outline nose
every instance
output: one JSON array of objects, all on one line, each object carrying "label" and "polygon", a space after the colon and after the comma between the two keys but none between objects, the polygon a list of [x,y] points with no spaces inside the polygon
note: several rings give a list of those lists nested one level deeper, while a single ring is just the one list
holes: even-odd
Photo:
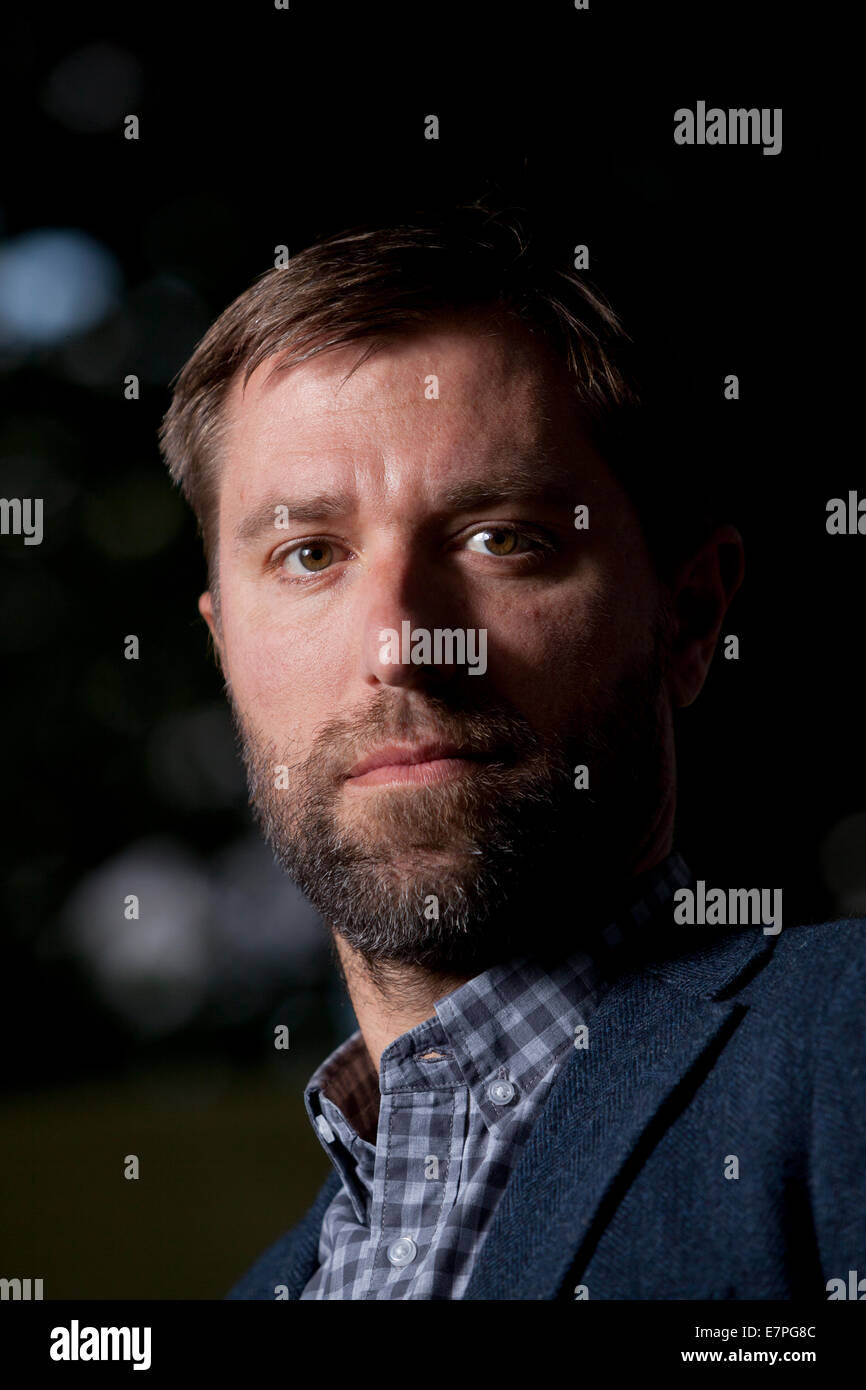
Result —
[{"label": "nose", "polygon": [[465,606],[456,590],[421,557],[395,545],[370,564],[370,569],[360,582],[359,605],[359,624],[363,677],[368,683],[407,688],[429,688],[452,682],[462,674],[455,662],[456,644],[436,636],[465,624]]}]

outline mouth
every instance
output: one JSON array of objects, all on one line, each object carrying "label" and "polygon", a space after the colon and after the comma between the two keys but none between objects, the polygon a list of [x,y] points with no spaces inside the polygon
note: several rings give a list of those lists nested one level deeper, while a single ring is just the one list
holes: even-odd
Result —
[{"label": "mouth", "polygon": [[414,746],[400,745],[389,745],[377,750],[355,764],[346,776],[347,784],[354,786],[366,786],[390,783],[429,785],[452,780],[469,775],[488,759],[484,755],[461,748],[458,744],[426,743]]}]

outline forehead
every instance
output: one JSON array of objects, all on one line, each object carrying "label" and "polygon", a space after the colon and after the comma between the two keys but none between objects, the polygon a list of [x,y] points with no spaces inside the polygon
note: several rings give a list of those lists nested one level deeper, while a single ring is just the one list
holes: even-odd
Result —
[{"label": "forehead", "polygon": [[260,364],[245,385],[240,373],[232,383],[226,402],[221,501],[229,509],[245,505],[282,479],[312,482],[348,474],[359,488],[367,484],[396,491],[400,483],[427,488],[434,478],[452,478],[496,466],[497,460],[540,457],[576,463],[575,454],[595,457],[582,429],[570,375],[546,340],[519,323],[463,314],[413,332],[376,341],[372,354],[369,338],[316,354],[305,362],[284,368],[277,357]]},{"label": "forehead", "polygon": [[[270,358],[256,368],[246,385],[241,372],[234,377],[225,402],[230,435],[247,426],[261,426],[266,420],[337,424],[347,413],[401,413],[408,408],[421,411],[435,402],[438,414],[463,412],[489,424],[505,416],[513,424],[525,419],[531,429],[539,410],[570,403],[571,380],[546,340],[519,322],[498,320],[491,315],[464,313],[414,331],[375,340],[361,339],[337,349],[321,351],[301,364],[282,368],[279,357]],[[352,368],[373,345],[376,349],[356,371]]]}]

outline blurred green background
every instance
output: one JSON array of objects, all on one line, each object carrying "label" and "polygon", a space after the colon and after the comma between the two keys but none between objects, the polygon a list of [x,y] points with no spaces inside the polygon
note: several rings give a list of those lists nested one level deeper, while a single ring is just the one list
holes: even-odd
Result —
[{"label": "blurred green background", "polygon": [[[237,1069],[224,1065],[161,1068],[135,1074],[119,1082],[102,1081],[8,1098],[0,1105],[3,1176],[0,1203],[4,1269],[44,1280],[44,1298],[150,1299],[220,1299],[255,1257],[303,1214],[330,1169],[298,1097],[316,1061],[312,1057],[266,1068]],[[140,1161],[137,1181],[124,1177],[125,1158],[134,1153]]]}]

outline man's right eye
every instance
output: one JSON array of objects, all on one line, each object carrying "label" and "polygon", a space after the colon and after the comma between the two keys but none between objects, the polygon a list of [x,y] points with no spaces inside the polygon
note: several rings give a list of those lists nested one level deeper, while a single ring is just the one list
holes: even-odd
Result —
[{"label": "man's right eye", "polygon": [[316,538],[300,542],[278,553],[274,559],[274,567],[291,579],[301,579],[323,572],[331,566],[341,548],[326,540]]}]

